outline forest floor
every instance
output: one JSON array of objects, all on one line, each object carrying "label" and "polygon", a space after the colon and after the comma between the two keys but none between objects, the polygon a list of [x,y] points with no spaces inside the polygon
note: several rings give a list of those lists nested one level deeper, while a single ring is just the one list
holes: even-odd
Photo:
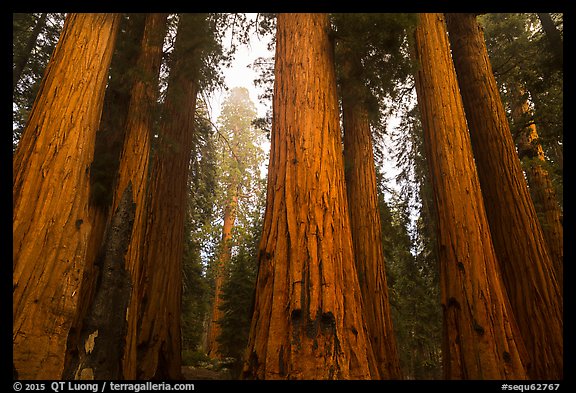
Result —
[{"label": "forest floor", "polygon": [[230,370],[225,368],[218,370],[202,367],[186,366],[182,366],[182,373],[183,377],[187,380],[228,380],[233,379],[231,375]]}]

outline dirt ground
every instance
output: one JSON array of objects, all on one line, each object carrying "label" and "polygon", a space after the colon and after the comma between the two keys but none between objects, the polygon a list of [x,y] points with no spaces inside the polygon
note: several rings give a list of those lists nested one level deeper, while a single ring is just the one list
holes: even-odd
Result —
[{"label": "dirt ground", "polygon": [[195,367],[189,366],[183,366],[182,369],[182,373],[185,379],[190,380],[227,380],[231,379],[229,370],[225,369],[219,371],[211,370],[204,368]]}]

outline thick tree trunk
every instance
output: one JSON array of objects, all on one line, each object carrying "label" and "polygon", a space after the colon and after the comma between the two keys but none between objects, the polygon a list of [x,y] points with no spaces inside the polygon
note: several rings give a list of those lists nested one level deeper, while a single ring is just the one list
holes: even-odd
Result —
[{"label": "thick tree trunk", "polygon": [[379,378],[364,320],[361,295],[355,267],[346,196],[332,48],[328,35],[329,26],[327,14],[279,14],[277,21],[276,54],[272,136],[267,195],[267,206],[259,255],[259,267],[254,310],[243,372],[245,379],[360,379]]},{"label": "thick tree trunk", "polygon": [[[552,259],[556,276],[561,293],[563,289],[563,231],[562,214],[551,178],[546,168],[546,160],[543,149],[538,140],[536,124],[531,123],[513,134],[518,135],[516,142],[518,153],[521,160],[528,159],[526,174],[530,192],[536,212],[541,224],[543,234],[547,244],[549,253]],[[510,87],[514,90],[515,101],[512,106],[512,114],[515,124],[527,124],[526,121],[532,118],[524,89],[519,85]]]},{"label": "thick tree trunk", "polygon": [[131,94],[130,102],[125,127],[125,139],[120,159],[119,170],[112,206],[114,211],[128,184],[132,185],[134,192],[135,212],[134,229],[131,242],[126,255],[126,268],[130,274],[132,285],[132,293],[130,305],[128,311],[128,325],[124,363],[125,369],[134,372],[130,376],[136,375],[136,357],[138,313],[141,297],[139,284],[141,272],[142,258],[141,252],[146,220],[146,195],[152,126],[157,99],[159,93],[158,80],[163,51],[162,50],[168,15],[164,13],[153,13],[147,15],[141,46],[142,48],[136,66],[137,71]]},{"label": "thick tree trunk", "polygon": [[115,380],[122,379],[121,366],[121,360],[125,344],[126,326],[126,314],[131,294],[131,281],[129,272],[125,268],[125,257],[131,238],[136,207],[133,201],[132,186],[130,182],[126,188],[111,221],[103,247],[102,259],[98,262],[102,269],[97,285],[95,298],[83,324],[77,358],[73,362],[71,370],[72,376],[64,376],[84,380]]},{"label": "thick tree trunk", "polygon": [[483,194],[492,239],[510,302],[530,357],[526,366],[529,377],[536,379],[561,379],[563,366],[562,299],[552,261],[524,177],[489,60],[483,36],[474,14],[461,14],[448,14],[447,20],[453,57],[469,128],[474,155]]},{"label": "thick tree trunk", "polygon": [[38,36],[46,24],[47,13],[42,13],[38,19],[27,41],[24,49],[14,61],[13,76],[13,92],[21,77],[23,71],[29,59],[33,49],[37,41]]},{"label": "thick tree trunk", "polygon": [[82,325],[95,294],[97,281],[102,270],[100,266],[90,263],[98,258],[102,258],[104,234],[110,219],[109,213],[114,195],[114,187],[117,181],[120,158],[127,130],[126,123],[130,106],[133,87],[138,73],[134,72],[140,55],[146,19],[146,14],[125,14],[120,23],[119,32],[110,68],[110,76],[104,99],[103,112],[95,143],[94,159],[90,167],[90,207],[92,231],[88,244],[87,261],[92,270],[84,274],[79,310],[72,328],[75,334],[68,336],[66,373],[70,378],[74,377],[78,353],[77,349],[85,344],[79,334],[85,330]]},{"label": "thick tree trunk", "polygon": [[438,215],[438,232],[442,305],[444,317],[444,355],[445,379],[523,379],[527,377],[524,364],[527,355],[505,292],[491,238],[474,161],[463,108],[450,52],[443,14],[420,14],[420,22],[415,33],[415,55],[421,66],[416,75],[416,88],[424,131],[424,139]]},{"label": "thick tree trunk", "polygon": [[109,218],[110,206],[112,201],[114,181],[116,177],[125,133],[124,128],[130,101],[130,92],[134,78],[132,77],[143,32],[145,18],[139,14],[130,14],[121,17],[117,39],[110,67],[110,75],[105,93],[101,120],[96,135],[93,160],[90,166],[90,199],[89,203],[90,213],[89,221],[92,228],[88,242],[86,257],[86,267],[81,286],[80,298],[77,310],[68,340],[65,369],[72,379],[73,373],[70,369],[76,367],[69,362],[75,362],[78,356],[77,347],[82,346],[80,334],[83,330],[82,324],[94,298],[97,280],[102,269],[94,263],[102,250],[105,229]]},{"label": "thick tree trunk", "polygon": [[222,232],[221,248],[220,253],[215,265],[215,287],[210,320],[208,322],[207,347],[207,353],[209,357],[216,358],[220,357],[218,338],[221,331],[219,322],[224,313],[220,309],[222,302],[222,292],[224,281],[226,268],[231,258],[232,236],[232,231],[236,217],[236,210],[238,201],[236,187],[234,184],[229,187],[229,202],[224,211],[224,220]]},{"label": "thick tree trunk", "polygon": [[89,167],[92,160],[95,136],[101,114],[105,87],[119,20],[119,14],[70,14],[67,18],[59,41],[51,58],[14,160],[13,185],[13,319],[14,363],[21,379],[59,379],[63,371],[67,338],[80,298],[80,284],[86,269],[86,252],[91,229],[89,221]]},{"label": "thick tree trunk", "polygon": [[382,230],[378,205],[375,166],[373,156],[372,139],[367,110],[356,87],[359,82],[352,79],[353,75],[357,75],[359,64],[355,63],[353,52],[349,51],[343,63],[344,78],[342,84],[342,93],[345,175],[352,236],[356,264],[369,334],[381,379],[402,379],[400,364],[392,322],[382,243]]},{"label": "thick tree trunk", "polygon": [[[96,136],[96,143],[93,162],[90,169],[91,181],[91,205],[103,211],[109,210],[112,205],[120,160],[126,133],[126,121],[128,114],[133,86],[138,74],[135,70],[140,53],[146,16],[141,14],[128,14],[123,16],[120,26],[117,42],[110,68],[110,76],[104,99],[103,113],[99,129]],[[104,214],[107,220],[110,218],[108,214]]]},{"label": "thick tree trunk", "polygon": [[139,292],[141,306],[139,318],[137,352],[137,379],[181,379],[181,323],[182,267],[188,172],[193,139],[199,67],[201,63],[201,52],[199,48],[204,37],[197,36],[198,25],[204,22],[205,14],[181,14],[174,52],[174,62],[171,69],[157,151],[153,157],[148,194],[148,216],[142,247],[143,269],[140,275]]}]

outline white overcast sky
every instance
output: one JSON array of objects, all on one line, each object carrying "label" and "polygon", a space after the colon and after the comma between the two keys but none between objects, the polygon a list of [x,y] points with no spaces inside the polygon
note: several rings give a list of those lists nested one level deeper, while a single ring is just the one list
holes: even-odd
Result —
[{"label": "white overcast sky", "polygon": [[[269,35],[264,37],[259,37],[252,34],[249,45],[239,45],[234,56],[235,57],[231,68],[225,68],[222,70],[227,88],[231,89],[235,87],[244,87],[248,89],[250,93],[250,97],[256,106],[259,117],[264,117],[268,108],[271,107],[271,102],[260,102],[258,98],[263,92],[261,89],[255,87],[254,80],[258,78],[257,72],[249,67],[259,57],[269,58],[275,55],[266,48],[269,41],[275,38]],[[215,124],[220,113],[220,107],[227,95],[227,91],[220,90],[212,93],[209,99],[209,103],[211,111],[211,119]],[[224,40],[224,45],[228,46],[230,42],[230,32]],[[255,19],[257,14],[247,14],[248,18]]]}]

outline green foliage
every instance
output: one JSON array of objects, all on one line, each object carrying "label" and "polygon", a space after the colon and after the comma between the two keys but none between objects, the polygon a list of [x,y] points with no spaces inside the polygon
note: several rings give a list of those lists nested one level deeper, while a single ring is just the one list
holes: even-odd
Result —
[{"label": "green foliage", "polygon": [[189,187],[188,208],[185,226],[186,239],[185,243],[183,267],[182,333],[182,342],[183,350],[193,352],[197,350],[200,344],[203,331],[204,316],[208,310],[210,291],[210,287],[206,275],[206,269],[202,253],[209,241],[206,230],[214,216],[214,194],[216,185],[215,180],[217,168],[216,158],[214,154],[215,137],[211,124],[205,119],[205,108],[200,101],[195,121],[196,129],[191,156],[189,180]]},{"label": "green foliage", "polygon": [[240,371],[243,352],[247,344],[250,327],[258,266],[257,258],[259,242],[262,228],[265,198],[261,192],[256,211],[253,215],[251,225],[244,230],[241,236],[242,241],[236,240],[234,253],[229,266],[227,278],[223,287],[221,311],[223,311],[223,316],[219,323],[221,327],[221,334],[217,339],[221,347],[221,351],[224,356],[235,359],[232,368],[233,376],[238,376]]},{"label": "green foliage", "polygon": [[[200,251],[201,247],[198,241],[188,238],[185,244],[183,266],[183,284],[182,307],[182,346],[183,350],[194,351],[198,349],[202,338],[203,326],[202,322],[208,306],[208,292],[209,288],[205,278],[203,266],[201,260]],[[189,220],[186,226],[187,232],[185,233],[190,233],[189,228],[191,225]]]},{"label": "green foliage", "polygon": [[[253,122],[256,117],[256,109],[254,104],[250,99],[247,88],[240,87],[231,89],[222,106],[222,110],[218,122],[215,148],[214,153],[217,161],[218,171],[214,178],[216,183],[214,194],[214,202],[217,208],[215,227],[221,228],[221,221],[224,215],[224,210],[234,195],[238,197],[235,226],[233,231],[234,245],[237,241],[242,242],[243,228],[249,228],[254,218],[254,214],[258,212],[257,206],[264,184],[261,178],[261,167],[266,159],[261,145],[264,141],[263,131],[254,126]],[[218,243],[222,232],[218,230],[216,238]]]},{"label": "green foliage", "polygon": [[[410,379],[437,379],[442,377],[441,351],[442,317],[440,303],[439,275],[436,236],[436,221],[432,188],[428,178],[429,174],[424,148],[422,127],[412,85],[406,85],[406,94],[394,103],[396,107],[397,125],[388,135],[387,141],[391,145],[387,157],[395,160],[398,171],[395,180],[397,187],[392,189],[383,186],[383,175],[378,173],[380,188],[379,199],[383,233],[383,241],[393,321],[400,355],[401,365],[405,376]],[[387,204],[384,199],[383,195],[389,195]],[[383,167],[381,160],[377,167]]]},{"label": "green foliage", "polygon": [[441,377],[441,358],[440,354],[441,332],[441,315],[438,283],[435,279],[437,272],[437,265],[429,263],[434,260],[429,253],[423,252],[416,255],[412,254],[413,242],[408,232],[409,216],[405,203],[395,196],[391,207],[380,197],[380,212],[383,225],[383,242],[392,316],[403,373],[407,379],[437,379]]},{"label": "green foliage", "polygon": [[335,57],[337,72],[341,81],[344,77],[342,70],[343,58],[352,56],[359,60],[359,66],[354,68],[348,84],[354,84],[359,91],[357,98],[363,100],[369,105],[374,124],[378,123],[380,116],[380,112],[384,107],[387,99],[394,99],[399,93],[399,88],[413,72],[413,63],[410,57],[408,49],[409,38],[416,24],[416,14],[388,13],[369,14],[355,13],[353,14],[332,14],[336,46]]},{"label": "green foliage", "polygon": [[251,319],[257,268],[257,262],[254,250],[241,246],[236,254],[231,260],[228,279],[223,287],[221,312],[223,310],[223,316],[218,322],[221,328],[221,333],[217,339],[220,345],[220,351],[226,357],[235,358],[236,368],[240,365],[243,353],[248,341]]},{"label": "green foliage", "polygon": [[[372,130],[375,158],[377,162],[382,160],[382,146],[384,142],[386,129],[386,121],[397,112],[401,104],[411,90],[410,86],[415,65],[408,51],[417,19],[415,14],[358,14],[333,14],[334,35],[336,44],[335,51],[336,68],[340,89],[345,85],[347,89],[340,94],[352,94],[352,100],[363,101],[369,112]],[[354,58],[354,66],[346,78],[343,71],[344,59]]]},{"label": "green foliage", "polygon": [[[508,109],[507,113],[514,136],[527,124],[533,122],[537,127],[539,138],[547,159],[553,166],[551,173],[560,198],[562,194],[563,156],[563,73],[561,67],[558,67],[556,58],[537,15],[528,13],[514,13],[512,14],[486,14],[478,19],[483,28],[491,63],[504,103]],[[513,87],[516,83],[526,89],[526,96],[531,106],[531,114],[516,121],[512,118],[510,109],[514,101]],[[551,14],[561,37],[563,33],[563,14]]]},{"label": "green foliage", "polygon": [[[40,32],[29,56],[25,66],[13,92],[13,150],[15,151],[26,123],[41,82],[42,76],[58,40],[60,32],[63,26],[65,14],[61,13],[48,13],[46,23]],[[26,56],[25,50],[32,31],[41,16],[39,13],[15,13],[13,17],[13,68],[16,62],[21,56]]]},{"label": "green foliage", "polygon": [[246,88],[232,88],[223,104],[216,131],[213,153],[217,169],[213,174],[214,189],[211,195],[214,211],[211,223],[205,229],[210,237],[210,245],[206,250],[206,259],[210,264],[207,268],[206,276],[209,284],[216,267],[214,264],[223,248],[221,242],[222,232],[222,220],[226,207],[235,195],[238,199],[235,224],[232,231],[231,250],[232,256],[225,271],[225,278],[222,290],[222,304],[223,318],[218,322],[221,326],[221,334],[218,338],[222,355],[236,359],[235,368],[239,367],[241,356],[247,340],[251,316],[251,308],[256,276],[256,253],[264,210],[265,180],[261,178],[261,167],[266,159],[261,146],[264,139],[263,132],[252,125],[257,111]]},{"label": "green foliage", "polygon": [[144,14],[124,14],[121,20],[115,48],[111,61],[109,82],[106,90],[99,129],[96,136],[93,161],[90,167],[90,202],[92,206],[96,206],[103,209],[109,207],[112,203],[115,182],[120,164],[120,157],[126,132],[124,125],[128,112],[131,92],[136,72],[135,67],[141,48],[141,43],[146,18]]},{"label": "green foliage", "polygon": [[202,351],[185,349],[182,352],[182,366],[192,366],[196,367],[210,362],[210,358],[205,354]]},{"label": "green foliage", "polygon": [[[273,97],[274,75],[274,56],[268,58],[258,57],[250,67],[258,72],[259,72],[259,77],[254,81],[254,85],[264,89],[264,92],[258,96],[258,100],[271,102]],[[258,118],[253,121],[253,126],[264,131],[268,140],[270,141],[272,124],[272,111],[271,106],[264,117]]]}]

